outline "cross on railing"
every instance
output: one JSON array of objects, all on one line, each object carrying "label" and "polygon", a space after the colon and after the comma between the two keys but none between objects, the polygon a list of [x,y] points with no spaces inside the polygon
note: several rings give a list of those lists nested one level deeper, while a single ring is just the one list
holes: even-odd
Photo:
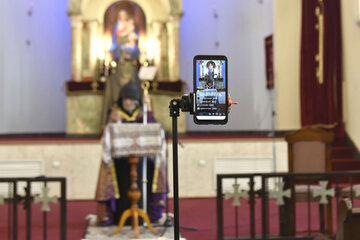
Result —
[{"label": "cross on railing", "polygon": [[43,187],[42,190],[43,197],[37,196],[35,196],[34,201],[35,203],[42,202],[43,204],[41,210],[44,211],[50,211],[49,202],[57,203],[58,198],[56,196],[52,197],[49,197],[48,194],[50,190],[49,188],[45,187]]},{"label": "cross on railing", "polygon": [[236,183],[232,185],[234,190],[234,192],[232,193],[228,193],[230,192],[225,193],[225,199],[227,200],[231,198],[234,198],[234,200],[232,204],[234,206],[239,206],[241,205],[239,199],[242,198],[248,198],[248,192],[244,190],[240,190],[239,192],[239,188],[240,184]]},{"label": "cross on railing", "polygon": [[329,189],[326,189],[326,187],[328,183],[328,181],[319,181],[319,185],[321,186],[321,189],[315,189],[313,193],[313,197],[321,196],[320,203],[321,204],[326,204],[328,203],[327,196],[332,196],[332,198],[335,194],[335,190],[333,188]]},{"label": "cross on railing", "polygon": [[276,182],[277,188],[279,190],[275,191],[269,191],[270,195],[270,198],[273,198],[277,199],[276,204],[279,205],[283,205],[285,204],[283,198],[285,197],[290,198],[291,196],[291,189],[284,190],[284,187],[285,183],[283,182],[278,182],[277,184]]},{"label": "cross on railing", "polygon": [[355,193],[355,197],[359,197],[360,195],[360,188],[358,188],[360,187],[356,188]]}]

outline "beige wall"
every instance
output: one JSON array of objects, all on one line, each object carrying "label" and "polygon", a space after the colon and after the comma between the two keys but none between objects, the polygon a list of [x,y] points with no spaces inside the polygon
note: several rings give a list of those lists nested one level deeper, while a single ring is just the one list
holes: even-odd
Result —
[{"label": "beige wall", "polygon": [[[184,148],[179,146],[179,188],[180,197],[212,197],[216,196],[214,166],[215,158],[222,157],[228,158],[271,159],[276,155],[276,170],[286,172],[288,168],[287,165],[287,143],[282,139],[276,139],[273,141],[270,139],[259,139],[255,140],[235,139],[229,140],[223,139],[219,140],[182,141]],[[23,161],[32,160],[40,160],[44,162],[45,170],[45,175],[49,177],[66,177],[67,181],[67,197],[69,200],[74,199],[93,199],[94,197],[100,163],[101,149],[100,141],[94,141],[72,142],[66,141],[64,142],[52,142],[1,144],[0,142],[0,161],[8,160],[12,161],[19,160]],[[170,189],[172,189],[172,146],[170,142],[168,145],[169,161],[168,168]],[[58,187],[54,189],[50,185],[51,191],[51,195],[55,195],[59,196]],[[261,165],[257,172],[264,172]],[[243,169],[244,173],[250,169]],[[237,170],[232,173],[239,173]]]},{"label": "beige wall", "polygon": [[342,29],[343,53],[343,62],[344,98],[343,96],[344,104],[344,118],[346,131],[350,137],[359,149],[360,145],[360,68],[359,66],[360,62],[360,27],[359,23],[360,17],[358,10],[359,8],[358,1],[352,0],[341,1]]},{"label": "beige wall", "polygon": [[[215,172],[221,169],[215,170],[215,162],[217,158],[234,159],[238,159],[235,161],[241,161],[248,158],[255,165],[249,164],[249,168],[239,169],[234,168],[229,170],[224,166],[221,167],[222,173],[231,173],[236,174],[245,173],[266,172],[266,168],[255,163],[256,159],[274,159],[275,155],[276,163],[272,162],[276,172],[288,172],[288,164],[287,143],[282,139],[278,139],[274,141],[270,139],[260,139],[256,140],[242,139],[237,139],[231,140],[224,139],[220,140],[186,141],[181,141],[183,147],[179,147],[178,151],[179,181],[179,197],[216,197],[216,176]],[[172,144],[168,144],[169,154],[169,180],[170,188],[173,189],[172,158]],[[169,195],[172,196],[172,190]]]},{"label": "beige wall", "polygon": [[301,15],[301,0],[276,0],[274,8],[274,65],[276,109],[277,124],[276,128],[279,130],[288,130],[300,128],[300,86],[299,81],[300,77],[299,73],[300,63],[300,37]]},{"label": "beige wall", "polygon": [[[0,144],[0,161],[8,160],[17,161],[23,161],[34,160],[43,161],[45,170],[45,175],[48,177],[65,177],[67,180],[67,199],[90,199],[94,198],[96,184],[100,162],[101,145],[100,145],[99,141],[93,142],[88,141],[83,143],[60,142],[46,143],[42,142],[37,144],[30,143],[18,144]],[[51,193],[59,196],[59,192],[53,190],[52,188]]]}]

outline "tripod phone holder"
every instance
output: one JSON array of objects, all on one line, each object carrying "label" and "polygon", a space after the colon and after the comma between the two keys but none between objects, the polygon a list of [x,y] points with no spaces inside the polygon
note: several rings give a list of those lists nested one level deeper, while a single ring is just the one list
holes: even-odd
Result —
[{"label": "tripod phone holder", "polygon": [[185,94],[179,99],[174,99],[170,101],[170,107],[169,105],[170,111],[170,117],[178,117],[180,113],[180,108],[182,112],[188,112],[191,114],[195,113],[194,112],[194,93],[188,93],[190,94]]},{"label": "tripod phone holder", "polygon": [[[190,114],[194,114],[195,108],[194,100],[196,95],[193,93],[183,95],[180,99],[172,99],[169,106],[170,112],[170,117],[172,117],[172,129],[173,151],[173,181],[174,215],[174,239],[179,240],[180,235],[179,234],[179,201],[178,180],[178,137],[177,122],[177,118],[180,114],[180,108],[182,112],[189,112]],[[237,104],[237,102],[232,102],[230,96],[228,96],[228,111],[230,111],[232,104]]]}]

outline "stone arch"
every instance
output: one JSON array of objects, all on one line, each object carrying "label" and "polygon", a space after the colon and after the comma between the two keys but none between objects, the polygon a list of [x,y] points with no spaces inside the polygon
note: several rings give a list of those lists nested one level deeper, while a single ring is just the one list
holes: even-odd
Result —
[{"label": "stone arch", "polygon": [[103,25],[104,25],[104,33],[108,33],[112,32],[120,10],[125,10],[129,14],[130,18],[134,19],[135,23],[135,26],[140,35],[145,35],[146,31],[146,18],[145,14],[142,9],[139,5],[132,1],[125,0],[123,1],[118,1],[109,6],[105,13]]},{"label": "stone arch", "polygon": [[[149,23],[156,20],[163,20],[163,21],[167,20],[170,12],[170,3],[166,0],[161,0],[159,5],[159,0],[148,0],[144,1],[138,0],[128,0],[129,2],[133,2],[140,6],[144,13],[146,17],[147,22]],[[82,7],[82,11],[83,19],[96,19],[99,23],[103,23],[103,17],[107,9],[113,4],[123,0],[107,0],[97,1],[87,0],[83,0]]]}]

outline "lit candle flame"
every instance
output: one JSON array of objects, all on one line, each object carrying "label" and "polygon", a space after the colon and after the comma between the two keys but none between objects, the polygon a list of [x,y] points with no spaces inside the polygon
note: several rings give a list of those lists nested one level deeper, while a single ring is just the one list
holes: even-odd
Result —
[{"label": "lit candle flame", "polygon": [[158,47],[159,47],[155,38],[149,38],[147,41],[147,48],[146,46],[147,54],[147,59],[149,60],[153,60],[155,53],[158,52]]}]

